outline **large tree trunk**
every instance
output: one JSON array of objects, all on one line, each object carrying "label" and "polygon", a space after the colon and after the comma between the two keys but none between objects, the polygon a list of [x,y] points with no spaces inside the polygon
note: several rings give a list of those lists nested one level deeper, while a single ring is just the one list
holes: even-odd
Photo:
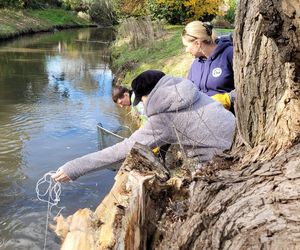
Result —
[{"label": "large tree trunk", "polygon": [[236,106],[237,122],[239,135],[237,139],[253,150],[248,152],[250,157],[269,159],[281,151],[299,142],[300,136],[300,66],[300,0],[240,0],[236,18],[234,61],[234,67],[237,95]]},{"label": "large tree trunk", "polygon": [[241,170],[235,169],[238,165],[232,166],[230,161],[215,165],[206,167],[196,174],[190,186],[190,198],[187,203],[185,212],[179,213],[175,205],[164,217],[164,222],[157,230],[161,240],[156,242],[155,249],[229,249],[236,250],[249,249],[292,250],[300,249],[300,143],[284,155],[275,158],[270,162],[264,164],[256,163]]}]

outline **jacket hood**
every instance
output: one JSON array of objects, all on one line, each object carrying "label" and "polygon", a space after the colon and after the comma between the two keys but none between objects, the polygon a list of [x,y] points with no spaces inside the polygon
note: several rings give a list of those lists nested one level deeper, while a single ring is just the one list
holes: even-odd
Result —
[{"label": "jacket hood", "polygon": [[215,50],[212,55],[211,55],[209,59],[213,61],[213,60],[218,57],[217,56],[223,52],[227,47],[232,46],[232,43],[230,41],[226,40],[219,40],[217,44],[217,46]]},{"label": "jacket hood", "polygon": [[179,111],[183,109],[187,108],[192,105],[199,100],[200,96],[199,92],[197,88],[190,80],[186,79],[168,76],[163,76],[148,96],[148,98],[145,104],[145,114],[149,117],[155,114]]},{"label": "jacket hood", "polygon": [[231,33],[228,35],[223,35],[218,37],[215,41],[217,44],[221,41],[222,42],[229,42],[232,47],[233,45],[233,34]]}]

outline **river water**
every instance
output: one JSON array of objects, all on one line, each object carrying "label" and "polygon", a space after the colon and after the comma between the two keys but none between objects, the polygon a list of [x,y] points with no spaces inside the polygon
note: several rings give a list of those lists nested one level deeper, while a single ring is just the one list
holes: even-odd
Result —
[{"label": "river water", "polygon": [[[113,37],[113,32],[108,29],[79,29],[33,35],[20,38],[0,44],[0,200],[0,249],[43,249],[45,237],[45,228],[47,208],[47,204],[39,201],[36,196],[35,186],[38,180],[48,171],[55,170],[65,162],[85,154],[98,150],[100,144],[97,129],[97,123],[101,122],[107,129],[115,130],[122,124],[126,123],[127,111],[121,110],[113,103],[110,96],[112,80],[112,73],[109,67],[109,58],[108,43]],[[62,215],[67,216],[84,207],[95,208],[111,188],[115,172],[111,170],[103,170],[87,175],[72,183],[62,185],[61,201],[59,205],[66,207],[62,211]],[[52,231],[48,231],[46,243],[46,249],[59,249],[59,240]],[[49,223],[53,223],[52,217]]]}]

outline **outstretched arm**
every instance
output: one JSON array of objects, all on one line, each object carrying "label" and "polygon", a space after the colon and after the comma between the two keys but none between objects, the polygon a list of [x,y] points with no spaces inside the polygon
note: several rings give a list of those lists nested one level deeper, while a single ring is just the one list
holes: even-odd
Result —
[{"label": "outstretched arm", "polygon": [[126,156],[136,142],[153,147],[160,146],[164,132],[159,129],[153,129],[158,126],[155,123],[155,119],[149,120],[145,127],[139,129],[128,138],[121,142],[112,146],[97,152],[91,153],[79,158],[77,158],[66,163],[60,167],[56,174],[52,176],[56,181],[65,181],[74,180],[81,176],[93,171],[102,169],[114,163],[124,160]]}]

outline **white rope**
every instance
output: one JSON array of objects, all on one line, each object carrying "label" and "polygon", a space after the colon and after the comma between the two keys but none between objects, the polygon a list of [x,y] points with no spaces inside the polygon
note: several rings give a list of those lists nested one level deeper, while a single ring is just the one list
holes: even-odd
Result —
[{"label": "white rope", "polygon": [[[46,249],[47,238],[49,219],[49,215],[51,214],[51,210],[54,205],[60,209],[56,216],[54,217],[57,217],[60,213],[64,207],[59,207],[57,206],[60,200],[61,189],[61,185],[60,182],[55,182],[52,177],[52,175],[56,173],[55,171],[51,171],[47,173],[40,179],[39,179],[36,185],[36,192],[38,200],[42,201],[47,203],[47,213],[45,229],[44,248],[42,249]],[[41,193],[40,189],[42,186],[45,191]]]}]

